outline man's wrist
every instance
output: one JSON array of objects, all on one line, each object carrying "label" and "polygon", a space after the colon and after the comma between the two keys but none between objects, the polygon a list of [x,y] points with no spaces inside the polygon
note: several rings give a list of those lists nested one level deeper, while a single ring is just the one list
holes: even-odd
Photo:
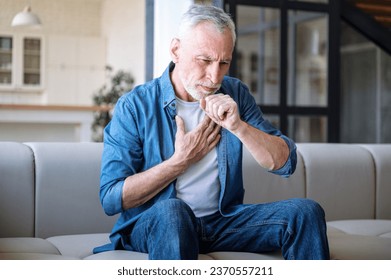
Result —
[{"label": "man's wrist", "polygon": [[239,138],[240,138],[245,135],[248,127],[248,124],[245,122],[241,120],[240,119],[238,126],[235,128],[237,129],[231,130],[231,134],[232,133],[238,137]]},{"label": "man's wrist", "polygon": [[177,159],[177,158],[174,153],[174,155],[165,161],[166,168],[167,168],[173,172],[178,175],[183,174],[186,170],[188,165],[187,162],[182,159]]}]

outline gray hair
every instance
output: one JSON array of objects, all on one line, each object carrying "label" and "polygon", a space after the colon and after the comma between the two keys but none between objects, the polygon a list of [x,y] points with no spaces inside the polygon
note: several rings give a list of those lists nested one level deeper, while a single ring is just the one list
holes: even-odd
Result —
[{"label": "gray hair", "polygon": [[178,33],[178,37],[182,38],[191,31],[191,29],[195,27],[200,23],[207,21],[213,24],[219,32],[223,33],[227,27],[231,33],[233,41],[233,45],[235,45],[236,37],[235,29],[235,25],[229,14],[228,14],[220,8],[214,6],[208,5],[192,4],[187,12],[183,14],[179,27]]}]

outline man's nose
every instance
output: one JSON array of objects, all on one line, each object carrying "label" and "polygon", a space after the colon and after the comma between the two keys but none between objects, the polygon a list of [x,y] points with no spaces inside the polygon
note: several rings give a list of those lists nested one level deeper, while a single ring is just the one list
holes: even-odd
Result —
[{"label": "man's nose", "polygon": [[219,84],[221,79],[222,71],[220,67],[220,63],[216,62],[212,63],[211,63],[208,68],[208,79],[214,84]]}]

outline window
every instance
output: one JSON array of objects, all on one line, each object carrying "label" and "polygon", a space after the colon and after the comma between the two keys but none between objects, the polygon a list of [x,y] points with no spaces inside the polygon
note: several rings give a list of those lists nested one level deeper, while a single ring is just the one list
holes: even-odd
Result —
[{"label": "window", "polygon": [[7,37],[3,36],[5,37],[0,37],[0,84],[6,85],[12,83],[12,68],[13,58],[12,60],[13,54],[13,44],[12,37]]},{"label": "window", "polygon": [[280,13],[278,9],[241,5],[237,5],[237,21],[238,39],[236,48],[238,61],[237,66],[237,77],[239,78],[249,86],[252,93],[258,104],[267,105],[278,105],[280,97],[279,78],[279,55],[280,33],[279,29],[280,25]]},{"label": "window", "polygon": [[23,85],[40,85],[41,61],[41,40],[36,38],[24,38],[23,45],[23,52],[24,56],[23,63]]},{"label": "window", "polygon": [[293,106],[312,106],[327,107],[328,98],[327,91],[327,43],[328,31],[327,33],[328,19],[327,14],[301,11],[288,11],[289,30],[289,34],[292,34],[291,39],[288,43],[291,51],[289,55],[291,66],[288,71],[289,86],[288,87],[288,105]]},{"label": "window", "polygon": [[298,142],[339,142],[339,70],[338,66],[339,56],[339,28],[334,28],[339,21],[339,1],[317,0],[283,0],[279,1],[269,0],[242,0],[230,1],[226,0],[223,5],[232,16],[237,25],[237,36],[236,55],[231,63],[230,75],[237,76],[248,85],[256,101],[266,116],[273,116],[272,122],[283,132]]},{"label": "window", "polygon": [[35,90],[41,88],[42,84],[42,72],[43,59],[42,38],[38,37],[24,36],[12,35],[14,36],[4,36],[0,35],[0,88],[13,91],[26,90]]}]

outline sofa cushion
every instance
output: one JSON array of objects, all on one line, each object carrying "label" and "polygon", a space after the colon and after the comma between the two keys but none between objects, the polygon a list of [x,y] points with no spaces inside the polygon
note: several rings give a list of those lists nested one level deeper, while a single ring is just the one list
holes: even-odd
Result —
[{"label": "sofa cushion", "polygon": [[246,148],[243,148],[243,179],[245,191],[245,196],[244,203],[261,203],[287,199],[292,198],[301,198],[305,197],[305,172],[302,159],[300,154],[298,154],[296,171],[287,179],[269,172],[258,164]]},{"label": "sofa cushion", "polygon": [[61,255],[53,254],[33,253],[0,253],[0,260],[75,260],[75,259],[68,257],[63,256]]},{"label": "sofa cushion", "polygon": [[243,252],[213,252],[208,254],[208,257],[209,256],[216,260],[283,260],[282,256],[281,251],[277,251],[273,252],[262,254]]},{"label": "sofa cushion", "polygon": [[330,250],[332,259],[353,260],[357,260],[361,259],[368,260],[391,259],[391,220],[342,220],[328,222],[328,234]]},{"label": "sofa cushion", "polygon": [[36,198],[35,236],[45,238],[58,235],[78,234],[110,232],[117,217],[109,217],[105,215],[101,206],[99,198],[99,184],[101,156],[103,145],[102,143],[26,143],[33,151],[35,156]]},{"label": "sofa cushion", "polygon": [[10,142],[0,142],[0,237],[30,237],[34,236],[34,158],[31,149],[23,144]]},{"label": "sofa cushion", "polygon": [[384,238],[373,236],[366,236],[360,235],[346,234],[342,235],[329,236],[329,243],[331,255],[331,259],[338,260],[381,260],[379,259],[390,260],[391,258],[391,238]]},{"label": "sofa cushion", "polygon": [[109,243],[109,233],[102,233],[100,234],[90,234],[68,235],[58,236],[47,238],[47,241],[54,245],[62,255],[80,259],[87,257],[93,254],[93,249],[98,246]]},{"label": "sofa cushion", "polygon": [[118,250],[114,251],[106,251],[101,253],[95,254],[89,256],[84,258],[86,260],[148,260],[148,254],[136,252],[127,251],[123,250]]},{"label": "sofa cushion", "polygon": [[302,155],[305,167],[306,179],[307,197],[315,200],[324,208],[327,220],[358,219],[375,219],[375,169],[371,154],[364,148],[358,145],[344,144],[308,144],[298,144],[298,151]]},{"label": "sofa cushion", "polygon": [[391,195],[391,156],[391,145],[387,144],[375,144],[369,145],[363,145],[363,147],[369,150],[373,158],[375,164],[376,180],[376,219],[391,219],[391,205],[390,201]]},{"label": "sofa cushion", "polygon": [[60,255],[59,250],[49,242],[43,239],[30,237],[25,238],[19,237],[14,238],[0,238],[0,254],[11,253],[30,253],[51,254],[55,254]]},{"label": "sofa cushion", "polygon": [[[391,220],[344,220],[340,221],[331,221],[327,223],[331,227],[340,231],[346,234],[353,234],[369,236],[386,237],[390,237],[391,231]],[[391,250],[391,246],[389,249]]]},{"label": "sofa cushion", "polygon": [[[84,260],[148,260],[148,254],[136,252],[121,250],[118,250],[114,251],[108,251],[88,256],[88,257],[84,258]],[[213,260],[210,256],[202,254],[199,255],[199,260]]]}]

